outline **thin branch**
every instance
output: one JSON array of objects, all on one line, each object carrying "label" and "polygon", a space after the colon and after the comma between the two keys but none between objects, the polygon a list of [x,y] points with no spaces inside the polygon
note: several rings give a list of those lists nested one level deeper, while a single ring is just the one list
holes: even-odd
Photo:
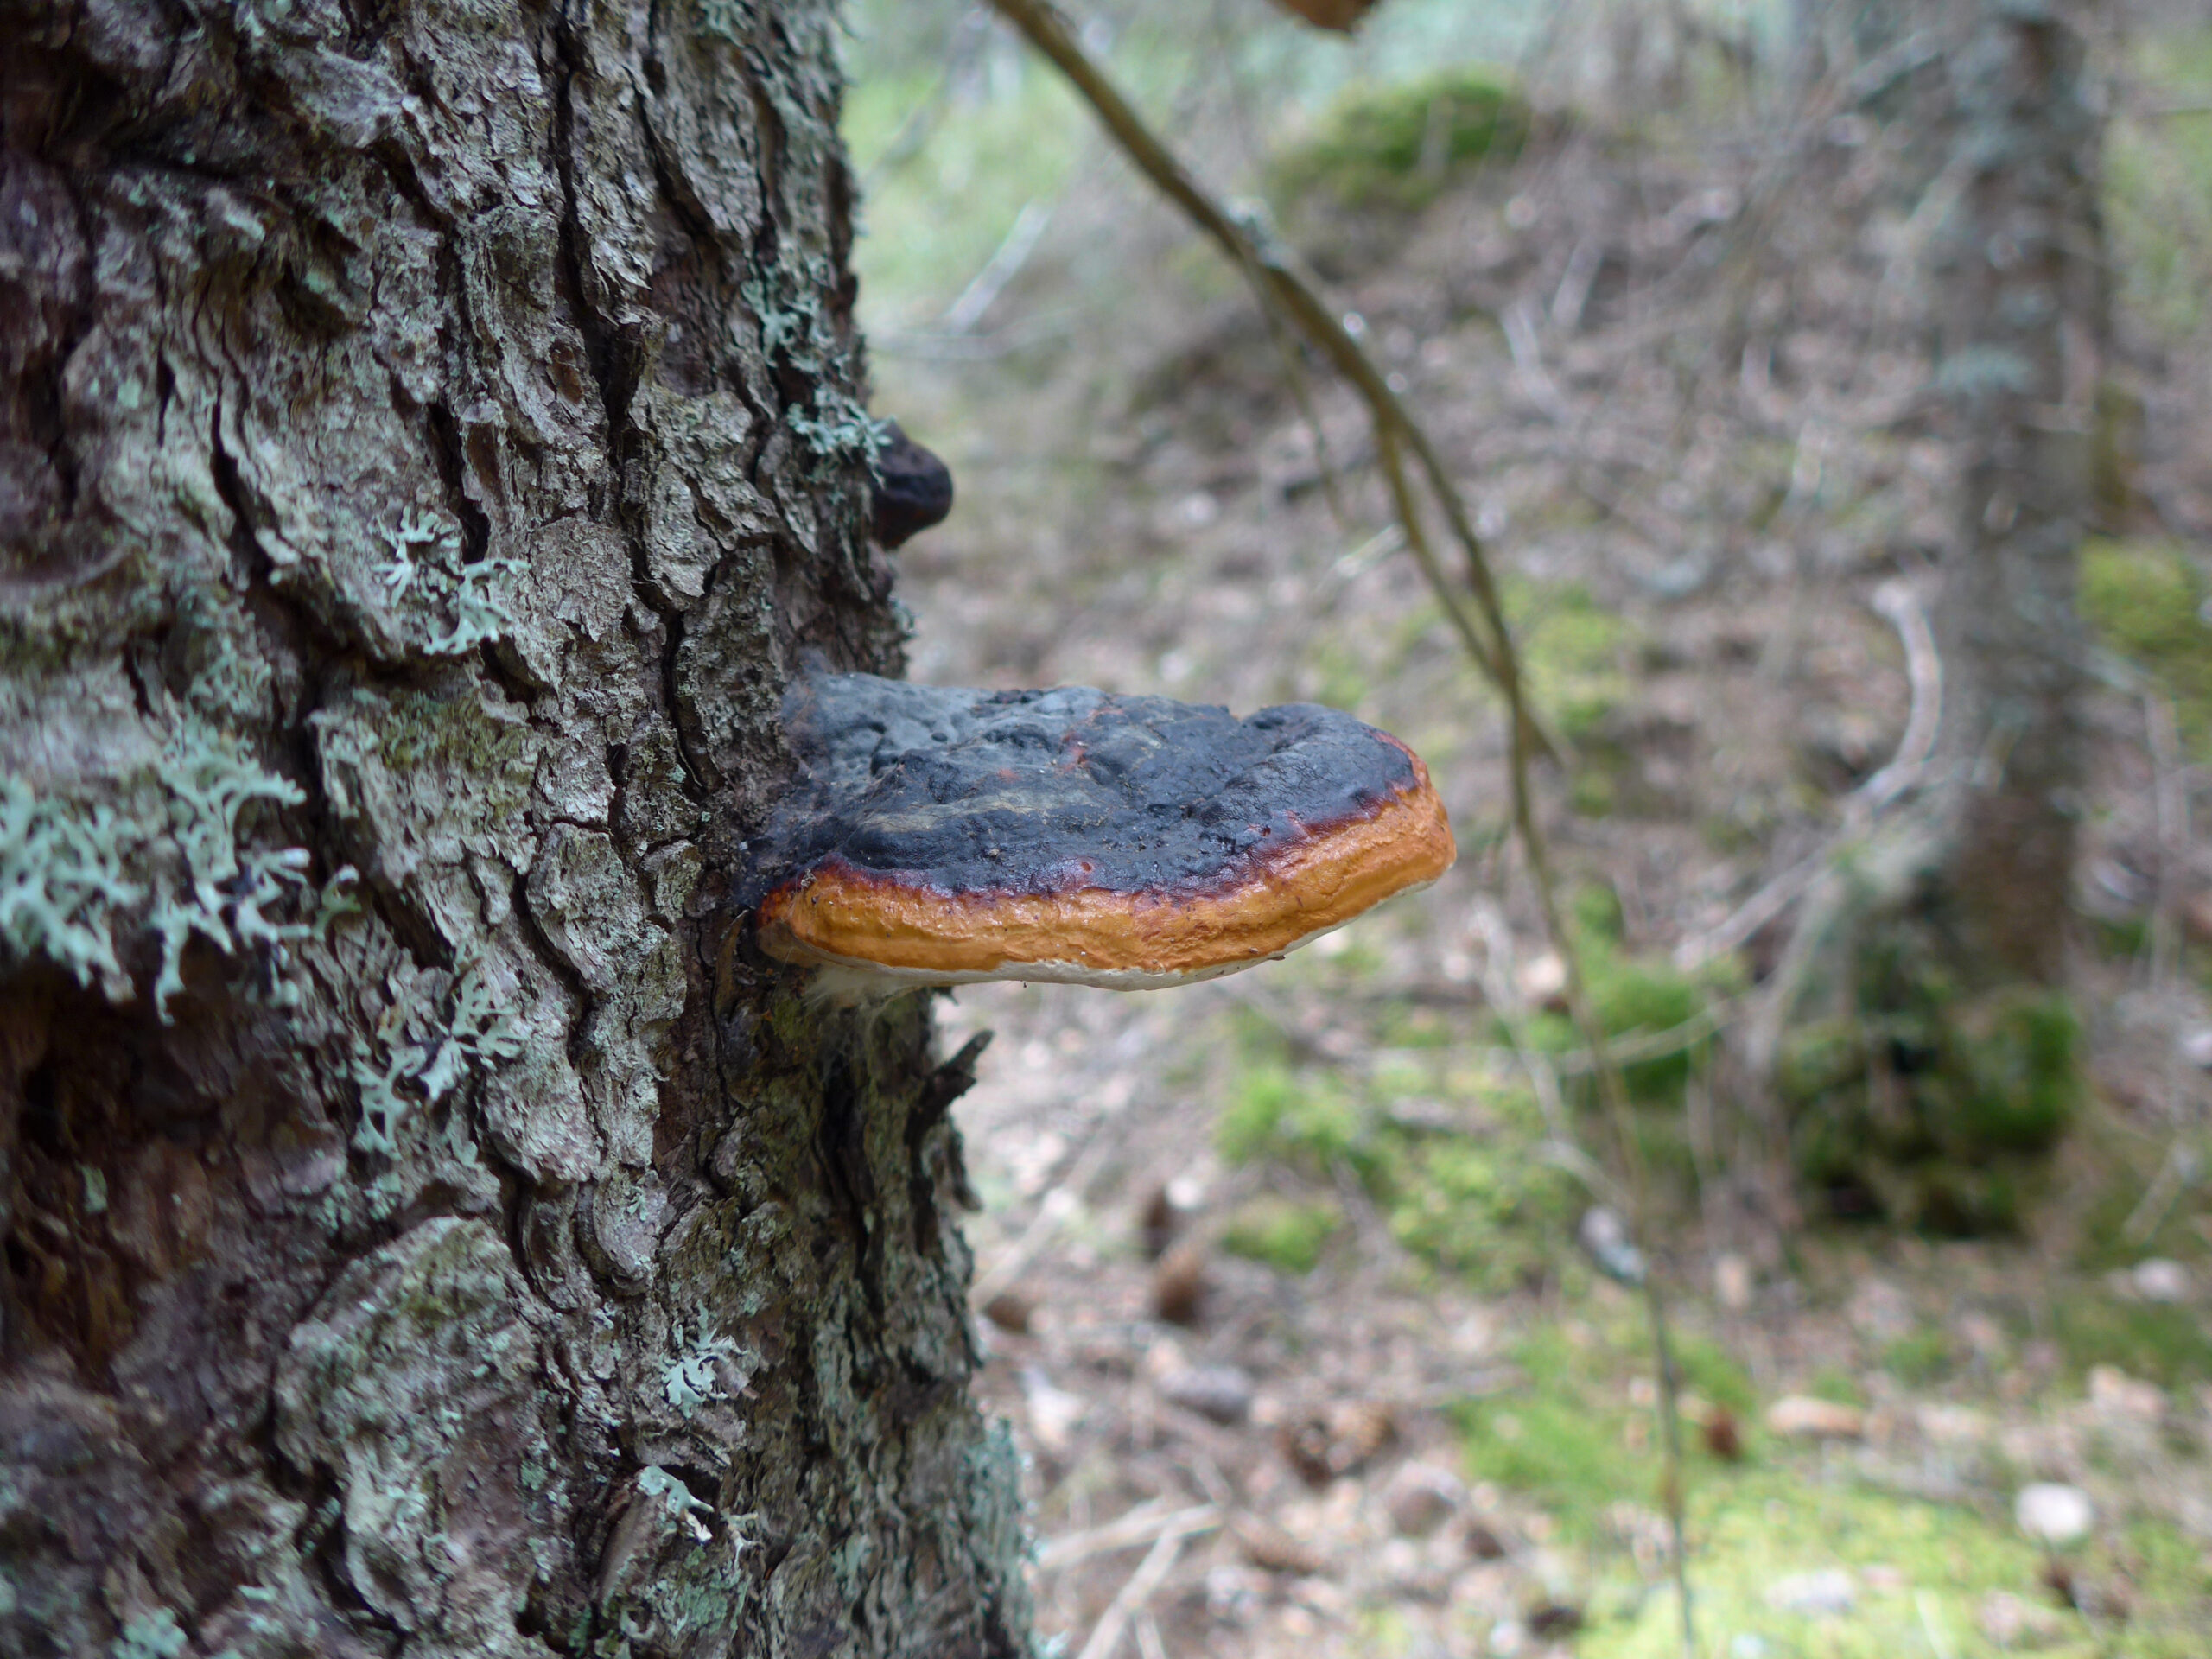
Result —
[{"label": "thin branch", "polygon": [[1078,1655],[1078,1659],[1109,1659],[1118,1646],[1133,1615],[1146,1604],[1173,1567],[1187,1534],[1172,1533],[1161,1535],[1109,1605]]},{"label": "thin branch", "polygon": [[[1382,425],[1394,429],[1413,450],[1469,552],[1478,604],[1494,632],[1503,633],[1503,616],[1481,561],[1481,543],[1432,444],[1327,302],[1293,264],[1288,251],[1258,222],[1256,213],[1238,213],[1216,202],[1159,140],[1090,57],[1054,8],[1038,0],[992,0],[995,6],[1063,72],[1091,105],[1116,142],[1145,174],[1243,270],[1270,306],[1280,309],[1358,391]],[[1484,641],[1477,659],[1503,690],[1504,678],[1493,643]],[[1456,588],[1447,584],[1436,591],[1447,611],[1464,611],[1465,601]],[[1471,619],[1454,621],[1464,639],[1476,637],[1482,630]]]},{"label": "thin branch", "polygon": [[[1564,925],[1543,834],[1536,817],[1530,775],[1534,754],[1554,752],[1531,708],[1498,588],[1465,501],[1432,440],[1332,306],[1254,209],[1236,213],[1218,203],[1165,147],[1089,55],[1047,0],[993,0],[993,4],[1069,78],[1133,162],[1246,272],[1265,305],[1281,310],[1324,354],[1366,402],[1407,543],[1469,652],[1498,689],[1506,705],[1512,817],[1548,931],[1565,967],[1569,1011],[1593,1058],[1600,1100],[1632,1195],[1632,1226],[1647,1236],[1652,1217],[1649,1190],[1624,1084],[1593,1011],[1576,940]],[[1650,1323],[1664,1428],[1666,1500],[1687,1656],[1695,1651],[1682,1519],[1681,1435],[1668,1319],[1657,1274],[1646,1274],[1643,1287]],[[1409,452],[1462,552],[1473,613],[1428,545],[1400,451]]]},{"label": "thin branch", "polygon": [[1095,1528],[1049,1540],[1039,1548],[1036,1560],[1039,1571],[1057,1571],[1097,1554],[1151,1544],[1168,1536],[1185,1537],[1214,1529],[1222,1523],[1222,1510],[1211,1503],[1173,1510],[1161,1509],[1156,1502],[1141,1505],[1113,1521]]},{"label": "thin branch", "polygon": [[1933,753],[1941,722],[1943,692],[1942,664],[1927,613],[1911,584],[1894,579],[1880,585],[1872,597],[1872,607],[1897,629],[1906,653],[1910,702],[1907,726],[1894,759],[1857,790],[1853,803],[1870,813],[1878,812],[1917,782]]},{"label": "thin branch", "polygon": [[1039,197],[1025,204],[999,247],[940,319],[940,330],[953,336],[969,334],[1027,263],[1052,216],[1054,207]]},{"label": "thin branch", "polygon": [[1842,823],[1819,849],[1764,885],[1719,925],[1681,941],[1673,957],[1678,968],[1692,970],[1741,945],[1796,904],[1831,865],[1839,844],[1864,833],[1881,810],[1918,782],[1931,757],[1940,721],[1944,683],[1942,662],[1924,607],[1910,583],[1894,581],[1883,583],[1873,596],[1873,607],[1897,628],[1905,651],[1911,702],[1905,731],[1891,760],[1846,798]]}]

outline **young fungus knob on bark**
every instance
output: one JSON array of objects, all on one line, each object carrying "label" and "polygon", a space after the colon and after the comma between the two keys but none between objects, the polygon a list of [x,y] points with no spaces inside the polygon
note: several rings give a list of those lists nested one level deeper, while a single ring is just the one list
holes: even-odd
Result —
[{"label": "young fungus knob on bark", "polygon": [[1302,703],[1264,709],[1240,721],[1224,709],[1076,687],[1012,692],[935,688],[859,675],[814,675],[793,684],[786,719],[803,772],[796,793],[769,824],[757,935],[770,955],[822,969],[817,989],[846,996],[995,980],[1053,981],[1134,990],[1195,982],[1280,957],[1398,893],[1428,885],[1452,866],[1456,852],[1444,810],[1421,760],[1397,740],[1332,709]]},{"label": "young fungus knob on bark", "polygon": [[909,438],[895,420],[882,423],[882,442],[871,464],[873,535],[885,550],[894,550],[921,531],[941,522],[950,514],[954,500],[954,482],[949,467],[937,454]]}]

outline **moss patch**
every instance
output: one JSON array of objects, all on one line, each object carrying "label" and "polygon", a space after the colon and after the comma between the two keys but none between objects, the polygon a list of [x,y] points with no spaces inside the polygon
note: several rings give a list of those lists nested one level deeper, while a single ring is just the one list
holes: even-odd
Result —
[{"label": "moss patch", "polygon": [[[1545,1127],[1532,1096],[1414,1050],[1357,1078],[1328,1065],[1293,1064],[1280,1037],[1255,1026],[1243,1033],[1243,1053],[1217,1128],[1217,1144],[1228,1162],[1274,1164],[1291,1182],[1319,1183],[1340,1171],[1359,1180],[1402,1247],[1422,1263],[1491,1290],[1543,1281],[1555,1274],[1579,1190],[1544,1154]],[[1294,1271],[1308,1271],[1342,1217],[1332,1197],[1317,1191],[1310,1198],[1270,1198],[1236,1213],[1228,1248]],[[1465,1130],[1402,1120],[1392,1109],[1416,1096],[1471,1126]]]},{"label": "moss patch", "polygon": [[[1603,1030],[1610,1039],[1656,1039],[1691,1025],[1708,1007],[1708,990],[1697,976],[1678,970],[1662,958],[1630,957],[1608,945],[1585,944],[1584,962],[1592,1007]],[[1644,1058],[1629,1060],[1621,1070],[1633,1097],[1645,1103],[1676,1103],[1694,1066],[1700,1065],[1710,1046],[1709,1039],[1699,1038]],[[1531,1024],[1530,1038],[1537,1047],[1561,1055],[1580,1051],[1582,1040],[1567,1014],[1544,1014]]]},{"label": "moss patch", "polygon": [[1849,957],[1855,977],[1847,1011],[1802,1021],[1784,1039],[1776,1083],[1791,1118],[1792,1158],[1802,1178],[1840,1219],[1884,1217],[1938,1234],[1960,1236],[2016,1230],[2031,1196],[2047,1184],[2045,1156],[2070,1127],[2086,1096],[2080,1018],[2064,994],[2024,984],[1970,992],[1949,972],[1939,941],[1920,923],[1889,917],[1873,924]]},{"label": "moss patch", "polygon": [[[2161,119],[2114,122],[2107,146],[2105,199],[2121,298],[2127,309],[2165,331],[2179,334],[2202,327],[2206,318],[2202,271],[2203,249],[2212,243],[2212,117],[2193,111]],[[2212,90],[2212,29],[2148,31],[2136,41],[2128,71],[2152,97],[2145,102],[2201,103]]]},{"label": "moss patch", "polygon": [[2094,1365],[2107,1364],[2170,1388],[2212,1382],[2212,1335],[2196,1307],[2152,1305],[2122,1300],[2100,1284],[2071,1287],[2055,1295],[2051,1306],[2051,1332],[2070,1374],[2082,1377]]},{"label": "moss patch", "polygon": [[1573,1181],[1540,1154],[1541,1122],[1533,1099],[1502,1095],[1491,1106],[1503,1132],[1482,1135],[1393,1135],[1385,1142],[1371,1185],[1397,1242],[1422,1262],[1494,1291],[1554,1277],[1579,1192]]},{"label": "moss patch", "polygon": [[1223,1234],[1222,1245],[1226,1251],[1298,1275],[1310,1273],[1319,1262],[1324,1249],[1343,1225],[1344,1217],[1340,1207],[1330,1200],[1301,1201],[1270,1195],[1251,1200],[1234,1211]]},{"label": "moss patch", "polygon": [[1334,1075],[1318,1069],[1294,1069],[1278,1062],[1261,1061],[1244,1069],[1235,1082],[1230,1103],[1217,1127],[1216,1140],[1224,1158],[1236,1164],[1268,1157],[1318,1173],[1349,1158],[1363,1140],[1364,1129],[1358,1109]]},{"label": "moss patch", "polygon": [[1529,134],[1529,115],[1525,101],[1503,73],[1478,66],[1461,66],[1409,82],[1389,86],[1361,85],[1348,89],[1327,107],[1307,136],[1281,150],[1269,171],[1272,194],[1287,200],[1319,193],[1343,205],[1416,209],[1432,200],[1459,171],[1493,156],[1510,160]]},{"label": "moss patch", "polygon": [[2081,574],[2081,606],[2105,645],[2137,664],[2162,694],[2171,699],[2183,741],[2197,760],[2212,758],[2212,583],[2183,550],[2163,543],[2092,540],[2083,547]]},{"label": "moss patch", "polygon": [[[1725,1464],[1694,1452],[1687,1468],[1686,1510],[1701,1652],[1798,1659],[1888,1659],[1898,1652],[1929,1653],[1932,1624],[1943,1651],[1967,1659],[1995,1659],[1979,1618],[1986,1598],[2000,1592],[2054,1610],[2055,1643],[2041,1650],[2082,1658],[2106,1653],[2169,1659],[2196,1651],[2212,1590],[2201,1548],[2164,1523],[2139,1522],[2069,1556],[2069,1564],[2087,1580],[2123,1586],[2136,1611],[2126,1624],[2097,1626],[2055,1605],[2043,1580],[2044,1556],[2012,1528],[2002,1505],[1942,1504],[1861,1484],[1819,1452],[1758,1440],[1747,1462]],[[1527,1382],[1513,1394],[1454,1408],[1465,1471],[1552,1516],[1590,1618],[1574,1649],[1585,1659],[1670,1659],[1681,1651],[1678,1615],[1668,1584],[1617,1547],[1625,1503],[1648,1517],[1657,1512],[1660,1469],[1649,1414],[1627,1406],[1625,1382],[1645,1362],[1631,1319],[1605,1331],[1573,1324],[1548,1326],[1514,1351]],[[1719,1346],[1688,1332],[1677,1345],[1685,1379],[1694,1390],[1749,1418],[1756,1403],[1749,1380]],[[1851,1607],[1837,1616],[1801,1611],[1790,1605],[1790,1579],[1840,1569],[1850,1575]]]},{"label": "moss patch", "polygon": [[1608,1507],[1621,1501],[1652,1505],[1658,1497],[1660,1469],[1648,1434],[1632,1437],[1620,1389],[1611,1385],[1615,1371],[1624,1375],[1632,1359],[1624,1345],[1617,1351],[1585,1330],[1573,1333],[1556,1325],[1542,1330],[1516,1347],[1513,1358],[1527,1376],[1527,1386],[1513,1394],[1459,1406],[1452,1414],[1466,1471],[1476,1481],[1491,1481],[1516,1497],[1535,1502],[1558,1520],[1570,1540],[1588,1541]]},{"label": "moss patch", "polygon": [[1564,583],[1541,588],[1510,582],[1503,597],[1522,654],[1524,672],[1536,705],[1571,742],[1587,739],[1629,693],[1627,665],[1637,643],[1637,631],[1621,616],[1603,607],[1580,583]]},{"label": "moss patch", "polygon": [[[1990,1659],[2001,1651],[1981,1633],[1979,1613],[1986,1597],[2000,1592],[2053,1610],[2053,1639],[2037,1651],[2069,1659],[2125,1655],[2135,1659],[2177,1659],[2201,1649],[2205,1584],[2200,1554],[2167,1527],[2135,1528],[2125,1543],[2125,1577],[2139,1611],[2126,1624],[2098,1624],[2056,1606],[2042,1581],[2043,1556],[2000,1519],[1966,1507],[1933,1503],[1837,1482],[1799,1479],[1785,1471],[1750,1471],[1695,1489],[1688,1503],[1694,1579],[1701,1645],[1710,1653],[1761,1653],[1773,1659],[1892,1659],[1898,1654],[1950,1653],[1964,1659]],[[1653,1585],[1630,1587],[1625,1616],[1594,1624],[1576,1647],[1584,1659],[1671,1659],[1681,1650],[1678,1615],[1670,1593]],[[1795,1575],[1840,1569],[1851,1573],[1851,1608],[1833,1617],[1791,1610],[1785,1586]],[[2124,1565],[2096,1549],[2079,1565],[2089,1577],[2109,1577]]]}]

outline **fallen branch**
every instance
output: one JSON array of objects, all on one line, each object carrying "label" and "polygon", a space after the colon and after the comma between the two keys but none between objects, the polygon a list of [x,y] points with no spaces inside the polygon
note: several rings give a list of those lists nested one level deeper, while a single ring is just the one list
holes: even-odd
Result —
[{"label": "fallen branch", "polygon": [[944,332],[956,336],[969,334],[1003,290],[1023,269],[1053,215],[1053,206],[1034,198],[1023,207],[999,247],[944,314],[939,324]]},{"label": "fallen branch", "polygon": [[1187,1537],[1215,1529],[1222,1524],[1222,1510],[1212,1503],[1166,1510],[1154,1501],[1139,1507],[1103,1525],[1049,1540],[1038,1550],[1037,1565],[1040,1571],[1060,1570],[1096,1555],[1157,1542],[1167,1537]]},{"label": "fallen branch", "polygon": [[1107,1659],[1116,1650],[1134,1614],[1146,1604],[1173,1567],[1188,1534],[1175,1533],[1161,1535],[1110,1603],[1080,1652],[1077,1659]]},{"label": "fallen branch", "polygon": [[1940,721],[1943,687],[1942,664],[1924,607],[1909,583],[1895,581],[1883,583],[1873,596],[1872,607],[1897,629],[1906,652],[1911,700],[1906,728],[1892,760],[1847,797],[1842,822],[1820,849],[1767,882],[1718,925],[1681,941],[1673,955],[1676,967],[1691,971],[1742,945],[1796,904],[1830,866],[1840,844],[1864,834],[1879,812],[1919,781],[1931,756]]},{"label": "fallen branch", "polygon": [[1872,597],[1872,607],[1897,630],[1906,653],[1910,699],[1907,726],[1893,759],[1855,791],[1853,802],[1869,814],[1878,812],[1919,781],[1934,749],[1941,721],[1943,691],[1942,665],[1927,613],[1911,584],[1894,579],[1879,585]]}]

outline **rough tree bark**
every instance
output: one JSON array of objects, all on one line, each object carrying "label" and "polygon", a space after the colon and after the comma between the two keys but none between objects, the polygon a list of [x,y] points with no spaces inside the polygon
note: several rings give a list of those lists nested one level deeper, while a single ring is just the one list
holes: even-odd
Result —
[{"label": "rough tree bark", "polygon": [[2077,1094],[2076,1022],[2064,995],[2069,892],[2085,761],[2080,708],[2087,650],[2075,602],[2078,551],[2091,512],[2091,438],[2108,303],[2097,184],[2101,130],[2082,37],[2054,0],[1955,0],[1928,13],[1947,48],[1928,71],[1942,89],[1940,174],[1927,186],[1949,204],[1929,271],[1940,342],[1937,385],[1959,461],[1958,512],[1934,619],[1942,668],[1941,724],[1918,803],[1897,830],[1857,858],[1811,910],[1774,1007],[1821,1014],[1779,1046],[1782,1084],[1813,1109],[1800,1126],[1800,1163],[1894,1214],[1944,1228],[2001,1227],[2016,1217],[2024,1165],[2062,1132]]},{"label": "rough tree bark", "polygon": [[868,1016],[814,1007],[752,953],[729,893],[782,772],[779,689],[805,649],[843,666],[895,669],[901,644],[882,556],[864,540],[866,448],[830,1],[0,0],[0,1650],[11,1655],[1012,1654],[1028,1651],[1013,1453],[969,1402],[968,1256],[948,1215],[965,1188],[947,1111],[971,1057],[936,1066],[922,998]]}]

